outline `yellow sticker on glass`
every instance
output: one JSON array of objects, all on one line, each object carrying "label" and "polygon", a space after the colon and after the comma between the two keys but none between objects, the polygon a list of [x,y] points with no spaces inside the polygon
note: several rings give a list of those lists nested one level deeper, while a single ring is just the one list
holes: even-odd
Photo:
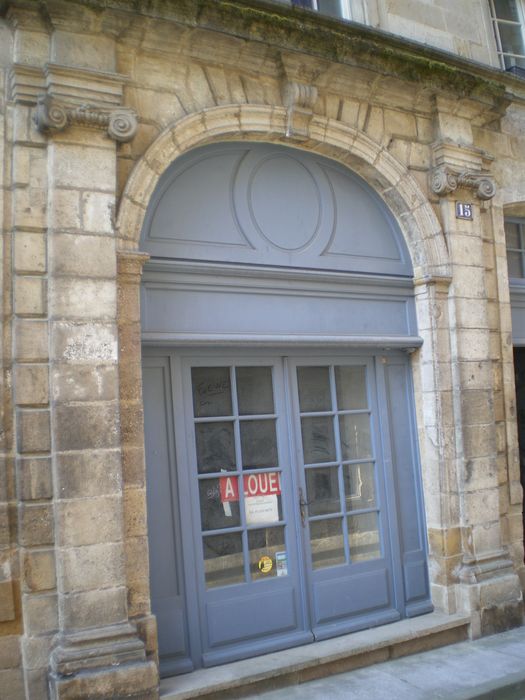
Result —
[{"label": "yellow sticker on glass", "polygon": [[268,556],[262,556],[259,561],[258,563],[258,567],[261,572],[261,573],[265,574],[269,573],[272,569],[273,567],[273,563],[272,559]]}]

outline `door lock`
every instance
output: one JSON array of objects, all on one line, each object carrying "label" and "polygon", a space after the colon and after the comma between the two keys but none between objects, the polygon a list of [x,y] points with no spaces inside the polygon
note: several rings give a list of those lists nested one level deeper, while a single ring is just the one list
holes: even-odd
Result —
[{"label": "door lock", "polygon": [[305,501],[303,497],[303,493],[302,488],[299,488],[299,502],[301,522],[303,529],[306,525],[306,513],[305,509],[310,505],[311,501]]}]

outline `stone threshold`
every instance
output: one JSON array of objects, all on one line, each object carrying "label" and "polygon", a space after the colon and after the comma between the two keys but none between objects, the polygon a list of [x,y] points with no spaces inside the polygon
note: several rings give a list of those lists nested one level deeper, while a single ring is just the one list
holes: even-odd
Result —
[{"label": "stone threshold", "polygon": [[184,675],[163,679],[160,685],[160,697],[164,700],[186,700],[192,698],[234,699],[308,681],[439,647],[468,639],[469,633],[470,617],[458,614],[448,615],[438,612],[432,613],[335,638],[264,655],[211,668],[203,669]]}]

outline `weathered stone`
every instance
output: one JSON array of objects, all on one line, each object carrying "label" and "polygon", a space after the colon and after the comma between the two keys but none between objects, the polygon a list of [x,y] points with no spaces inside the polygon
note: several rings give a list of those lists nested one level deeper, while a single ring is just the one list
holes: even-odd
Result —
[{"label": "weathered stone", "polygon": [[83,230],[98,234],[112,234],[114,225],[115,204],[113,195],[104,195],[100,193],[95,193],[87,192],[82,195],[81,201]]},{"label": "weathered stone", "polygon": [[11,580],[0,581],[0,621],[14,621],[17,613],[15,607],[15,603],[13,591],[13,584]]},{"label": "weathered stone", "polygon": [[46,591],[53,590],[56,585],[55,561],[54,550],[49,549],[45,550],[25,550],[23,554],[23,588],[27,591]]},{"label": "weathered stone", "polygon": [[24,659],[24,664],[27,669],[38,669],[45,668],[53,644],[53,640],[52,636],[43,636],[31,637],[25,636],[22,640],[22,651]]},{"label": "weathered stone", "polygon": [[50,291],[50,304],[55,317],[67,319],[90,320],[109,320],[115,318],[116,312],[116,287],[114,282],[106,280],[96,281],[89,279],[69,277],[67,278],[55,278]]},{"label": "weathered stone", "polygon": [[146,515],[146,498],[145,489],[141,488],[126,488],[124,492],[124,512],[126,535],[128,538],[135,537],[147,534]]},{"label": "weathered stone", "polygon": [[62,321],[53,323],[52,352],[53,358],[59,362],[82,363],[90,363],[94,364],[116,362],[118,353],[117,344],[117,328],[110,323],[86,322],[79,323]]},{"label": "weathered stone", "polygon": [[23,546],[37,546],[53,544],[54,540],[54,528],[53,507],[49,504],[35,504],[25,503],[19,505],[18,514],[19,542]]},{"label": "weathered stone", "polygon": [[68,625],[75,629],[89,628],[93,626],[102,626],[106,624],[127,621],[126,591],[125,587],[120,587],[69,594],[65,596],[61,604],[62,608],[62,613]]},{"label": "weathered stone", "polygon": [[15,310],[18,315],[35,317],[45,315],[47,311],[47,285],[46,280],[38,277],[27,277],[17,277],[15,281]]},{"label": "weathered stone", "polygon": [[1,669],[14,668],[18,668],[21,664],[21,653],[19,640],[17,636],[7,636],[3,637],[0,637],[0,658],[1,662],[0,667]]},{"label": "weathered stone", "polygon": [[49,400],[49,374],[48,366],[44,364],[36,365],[26,365],[19,365],[16,369],[16,403],[20,406],[40,406],[48,404]]},{"label": "weathered stone", "polygon": [[47,457],[38,457],[34,458],[20,458],[17,462],[17,481],[19,498],[23,501],[45,499],[52,498],[53,492],[51,470],[51,460]]},{"label": "weathered stone", "polygon": [[47,267],[46,252],[46,240],[43,234],[38,233],[16,232],[14,247],[15,267],[15,271],[19,273],[44,273]]},{"label": "weathered stone", "polygon": [[119,441],[119,424],[118,407],[114,402],[103,402],[75,403],[60,404],[56,407],[54,428],[55,432],[56,448],[60,451],[90,449],[105,449],[118,447]]},{"label": "weathered stone", "polygon": [[3,700],[22,700],[24,697],[24,683],[21,669],[8,669],[6,670],[0,670],[0,687],[2,688]]},{"label": "weathered stone", "polygon": [[48,674],[47,667],[34,670],[29,670],[25,673],[27,693],[27,700],[40,700],[48,695],[49,691]]},{"label": "weathered stone", "polygon": [[88,672],[84,674],[80,673],[70,678],[52,676],[51,681],[56,700],[75,700],[80,697],[85,697],[87,693],[94,700],[102,700],[106,698],[124,696],[131,699],[154,700],[158,699],[158,677],[157,666],[152,662],[147,663],[123,665],[116,668],[99,671],[96,675]]},{"label": "weathered stone", "polygon": [[117,587],[123,584],[125,580],[124,573],[124,555],[122,543],[105,543],[74,548],[76,547],[65,548],[60,551],[60,574],[62,578],[62,586],[64,591],[69,593],[73,592],[95,590],[100,588]]},{"label": "weathered stone", "polygon": [[35,453],[48,452],[51,446],[50,425],[50,415],[49,410],[24,409],[20,409],[17,414],[18,434],[18,449],[19,453]]},{"label": "weathered stone", "polygon": [[46,321],[30,320],[17,319],[15,327],[15,347],[16,359],[22,362],[30,362],[47,361],[49,353],[48,346],[49,341],[48,336],[48,325]]},{"label": "weathered stone", "polygon": [[122,505],[120,496],[100,496],[95,498],[77,499],[57,502],[56,506],[57,538],[59,545],[68,546],[95,544],[101,542],[111,542],[119,539],[122,531]]},{"label": "weathered stone", "polygon": [[85,450],[81,452],[76,452],[59,454],[56,458],[57,466],[56,474],[57,492],[61,498],[68,499],[106,495],[119,494],[121,490],[121,475],[120,450]]},{"label": "weathered stone", "polygon": [[35,635],[52,633],[58,630],[58,619],[57,596],[55,593],[47,595],[42,595],[26,594],[23,596],[24,622],[25,628],[28,635]]},{"label": "weathered stone", "polygon": [[115,399],[118,395],[118,370],[114,364],[107,365],[101,364],[94,365],[73,365],[56,367],[52,374],[53,396],[54,400],[59,402],[80,401],[109,401]]},{"label": "weathered stone", "polygon": [[114,240],[107,236],[55,234],[51,240],[52,270],[56,275],[65,275],[95,278],[114,278],[116,269],[115,247]]}]

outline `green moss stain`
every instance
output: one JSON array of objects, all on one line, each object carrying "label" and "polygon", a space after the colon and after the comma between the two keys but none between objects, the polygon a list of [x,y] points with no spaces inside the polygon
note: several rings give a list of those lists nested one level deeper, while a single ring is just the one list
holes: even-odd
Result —
[{"label": "green moss stain", "polygon": [[325,60],[367,68],[387,75],[391,75],[438,89],[450,90],[460,96],[488,95],[501,98],[505,92],[504,84],[476,74],[467,69],[427,55],[433,49],[422,46],[420,52],[402,45],[402,41],[379,36],[374,30],[354,24],[348,24],[285,6],[276,10],[264,5],[245,5],[233,0],[194,0],[199,7],[198,22],[216,29],[223,25],[224,31],[253,40],[261,41],[277,48],[299,51],[317,56]]}]

